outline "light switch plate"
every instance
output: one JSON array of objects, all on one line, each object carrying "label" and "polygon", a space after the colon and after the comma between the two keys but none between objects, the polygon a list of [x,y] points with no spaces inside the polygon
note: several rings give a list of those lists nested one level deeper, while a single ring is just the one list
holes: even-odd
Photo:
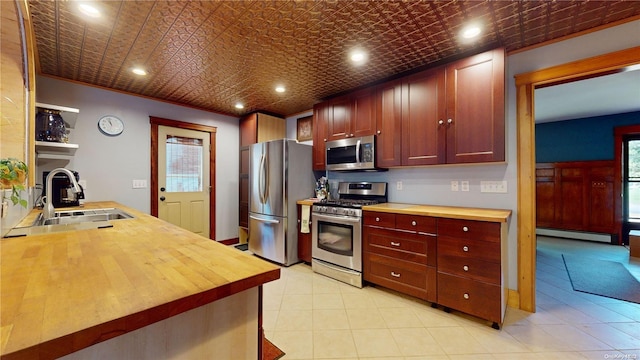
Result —
[{"label": "light switch plate", "polygon": [[459,188],[458,181],[451,181],[451,191],[459,191]]},{"label": "light switch plate", "polygon": [[133,182],[132,187],[135,189],[147,188],[147,180],[145,179],[134,179]]},{"label": "light switch plate", "polygon": [[461,191],[466,192],[470,191],[469,190],[469,181],[461,181]]},{"label": "light switch plate", "polygon": [[481,192],[490,193],[507,193],[507,181],[481,181]]}]

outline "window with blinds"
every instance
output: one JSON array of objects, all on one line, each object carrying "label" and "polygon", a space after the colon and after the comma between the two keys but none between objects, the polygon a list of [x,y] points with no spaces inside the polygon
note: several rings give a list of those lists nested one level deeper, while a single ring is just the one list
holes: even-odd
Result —
[{"label": "window with blinds", "polygon": [[165,143],[166,149],[166,192],[199,192],[203,191],[203,141],[200,139],[168,135]]}]

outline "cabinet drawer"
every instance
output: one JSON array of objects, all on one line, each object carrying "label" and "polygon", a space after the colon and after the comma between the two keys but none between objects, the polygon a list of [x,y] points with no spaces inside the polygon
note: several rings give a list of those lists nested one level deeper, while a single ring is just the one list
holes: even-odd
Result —
[{"label": "cabinet drawer", "polygon": [[396,228],[404,230],[413,231],[429,234],[436,234],[436,218],[425,216],[421,216],[402,214],[396,214]]},{"label": "cabinet drawer", "polygon": [[363,220],[364,225],[368,225],[375,226],[390,228],[395,228],[396,224],[396,214],[390,213],[375,212],[369,211],[364,211],[364,222]]},{"label": "cabinet drawer", "polygon": [[421,288],[425,288],[427,279],[426,276],[426,265],[419,265],[396,259],[373,254],[370,258],[371,263],[370,265],[371,275],[402,283],[411,286]]},{"label": "cabinet drawer", "polygon": [[472,279],[490,283],[496,285],[500,285],[501,281],[501,267],[499,263],[493,263],[467,257],[460,257],[448,255],[439,255],[438,260],[438,271],[463,277],[468,277]]},{"label": "cabinet drawer", "polygon": [[381,255],[414,262],[425,265],[435,266],[436,262],[436,236],[425,235],[372,227],[364,227],[363,246],[364,250]]},{"label": "cabinet drawer", "polygon": [[500,243],[484,241],[479,241],[441,236],[438,241],[437,250],[439,256],[447,255],[451,256],[455,256],[463,258],[473,258],[489,262],[501,263],[501,250]]},{"label": "cabinet drawer", "polygon": [[438,272],[437,279],[437,302],[444,306],[454,309],[498,323],[502,323],[501,304],[501,287],[461,277],[445,274]]},{"label": "cabinet drawer", "polygon": [[438,219],[438,236],[444,236],[465,239],[471,239],[475,240],[499,242],[500,240],[500,223],[468,220],[450,219]]},{"label": "cabinet drawer", "polygon": [[364,269],[363,276],[366,281],[432,302],[436,302],[436,270],[434,267],[422,265],[375,254],[365,252],[363,257]]}]

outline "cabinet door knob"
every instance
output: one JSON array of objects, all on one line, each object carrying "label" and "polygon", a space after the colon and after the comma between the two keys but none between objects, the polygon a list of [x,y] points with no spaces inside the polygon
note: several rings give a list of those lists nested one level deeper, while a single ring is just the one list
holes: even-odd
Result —
[{"label": "cabinet door knob", "polygon": [[463,296],[464,299],[468,300],[470,297],[468,293],[464,293]]},{"label": "cabinet door knob", "polygon": [[325,143],[327,140],[326,138],[323,139]]},{"label": "cabinet door knob", "polygon": [[465,226],[461,229],[465,232],[468,232],[469,230],[469,228]]},{"label": "cabinet door knob", "polygon": [[469,271],[469,267],[466,265],[464,265],[463,268],[464,271]]},{"label": "cabinet door knob", "polygon": [[379,222],[380,220],[379,216],[378,218],[377,216],[375,219],[376,222]]},{"label": "cabinet door knob", "polygon": [[399,242],[395,242],[391,241],[390,244],[393,246],[399,247],[400,245],[400,243]]},{"label": "cabinet door knob", "polygon": [[354,135],[355,134],[350,134],[349,137],[353,137]]},{"label": "cabinet door knob", "polygon": [[452,124],[453,120],[451,118],[447,120],[448,125],[449,124]]},{"label": "cabinet door knob", "polygon": [[444,120],[440,119],[438,122],[439,125],[443,125],[444,124]]},{"label": "cabinet door knob", "polygon": [[469,250],[468,246],[463,246],[463,248],[462,248],[464,252],[468,252]]},{"label": "cabinet door knob", "polygon": [[391,271],[391,276],[398,278],[402,275],[399,273],[397,273],[393,271]]},{"label": "cabinet door knob", "polygon": [[417,222],[416,221],[412,221],[411,224],[412,226],[416,226],[417,224]]},{"label": "cabinet door knob", "polygon": [[381,131],[379,130],[378,129],[377,134],[381,134]]}]

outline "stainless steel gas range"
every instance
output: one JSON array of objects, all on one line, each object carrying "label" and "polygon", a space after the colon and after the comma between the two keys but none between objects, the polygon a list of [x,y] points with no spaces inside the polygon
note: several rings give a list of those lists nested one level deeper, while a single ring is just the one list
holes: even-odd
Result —
[{"label": "stainless steel gas range", "polygon": [[387,202],[387,183],[374,182],[340,182],[338,189],[338,199],[326,200],[315,203],[312,207],[312,267],[313,271],[361,288],[363,286],[362,277],[362,206]]}]

